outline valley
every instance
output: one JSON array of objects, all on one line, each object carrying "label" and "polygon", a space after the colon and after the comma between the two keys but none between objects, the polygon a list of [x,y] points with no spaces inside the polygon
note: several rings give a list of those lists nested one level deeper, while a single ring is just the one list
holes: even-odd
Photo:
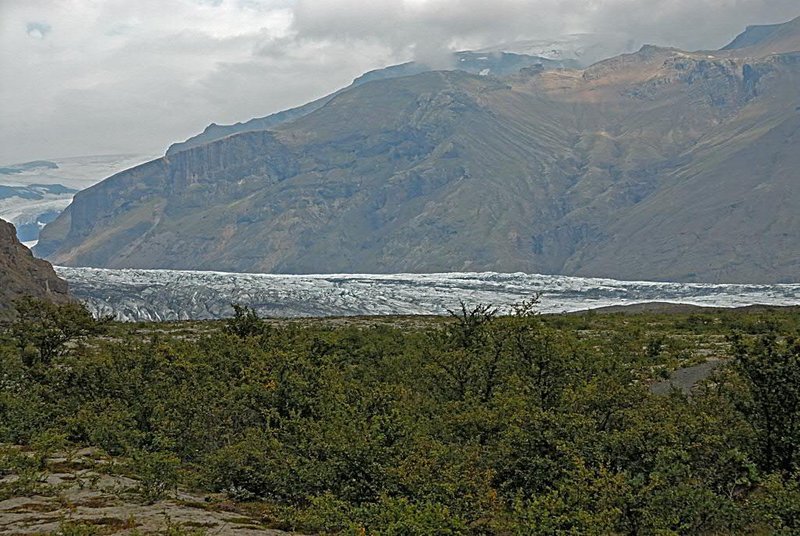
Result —
[{"label": "valley", "polygon": [[1,103],[0,228],[0,534],[20,536],[679,536],[800,535],[800,17],[793,2],[584,2],[421,0],[394,2],[204,0],[173,2],[41,2],[0,2]]}]

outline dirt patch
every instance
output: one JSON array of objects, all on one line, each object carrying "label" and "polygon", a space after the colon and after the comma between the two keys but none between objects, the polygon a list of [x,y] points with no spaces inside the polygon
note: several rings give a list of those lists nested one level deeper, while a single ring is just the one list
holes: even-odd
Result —
[{"label": "dirt patch", "polygon": [[677,388],[686,394],[690,394],[697,386],[702,381],[712,376],[716,368],[723,364],[724,360],[714,359],[710,359],[698,365],[688,367],[680,368],[672,372],[668,379],[653,384],[650,388],[651,393],[657,395],[667,395],[673,388]]}]

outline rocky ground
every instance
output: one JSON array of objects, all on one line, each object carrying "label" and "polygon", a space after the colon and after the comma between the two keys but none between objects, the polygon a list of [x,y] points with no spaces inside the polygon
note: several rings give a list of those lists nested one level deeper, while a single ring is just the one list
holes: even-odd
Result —
[{"label": "rocky ground", "polygon": [[0,455],[0,517],[0,534],[7,535],[51,534],[77,536],[120,534],[140,535],[165,534],[172,536],[208,534],[246,536],[281,536],[289,533],[268,528],[263,519],[239,510],[221,496],[200,495],[178,490],[165,493],[157,500],[141,481],[116,473],[125,466],[95,449],[84,449],[69,453],[61,453],[48,458],[42,471],[16,467],[10,462],[17,454],[32,457],[34,453],[24,453],[13,447],[0,447],[4,449]]}]

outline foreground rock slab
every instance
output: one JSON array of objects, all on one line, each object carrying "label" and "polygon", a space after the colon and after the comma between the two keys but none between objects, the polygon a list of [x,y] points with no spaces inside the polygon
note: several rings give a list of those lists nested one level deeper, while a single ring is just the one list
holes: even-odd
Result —
[{"label": "foreground rock slab", "polygon": [[282,536],[290,533],[265,527],[260,520],[233,510],[231,503],[201,495],[179,491],[166,498],[153,502],[145,501],[138,493],[141,483],[136,479],[105,473],[105,467],[113,462],[99,455],[95,449],[84,449],[75,456],[50,458],[48,462],[48,469],[40,473],[32,482],[30,476],[11,473],[0,478],[0,497],[15,495],[0,502],[0,535],[59,534],[63,533],[120,534],[207,534],[241,536]]}]

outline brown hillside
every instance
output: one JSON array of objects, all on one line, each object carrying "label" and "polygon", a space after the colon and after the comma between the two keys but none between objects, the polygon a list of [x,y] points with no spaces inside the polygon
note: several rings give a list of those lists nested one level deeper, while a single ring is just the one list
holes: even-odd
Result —
[{"label": "brown hillside", "polygon": [[66,302],[70,300],[67,283],[58,277],[50,264],[46,261],[34,258],[30,250],[17,240],[15,227],[10,223],[0,219],[0,319],[7,319],[11,313],[13,300],[23,295],[32,295],[38,298],[58,302]]}]

